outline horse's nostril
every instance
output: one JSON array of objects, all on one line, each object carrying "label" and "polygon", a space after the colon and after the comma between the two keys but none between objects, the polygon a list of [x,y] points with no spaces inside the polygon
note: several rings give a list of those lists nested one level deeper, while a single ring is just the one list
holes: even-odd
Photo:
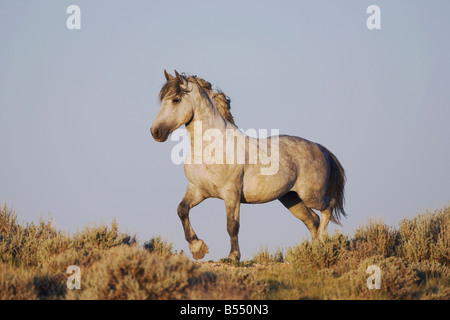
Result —
[{"label": "horse's nostril", "polygon": [[152,135],[155,139],[159,139],[161,136],[161,130],[160,132],[159,128],[152,128],[154,127],[150,128],[150,131]]}]

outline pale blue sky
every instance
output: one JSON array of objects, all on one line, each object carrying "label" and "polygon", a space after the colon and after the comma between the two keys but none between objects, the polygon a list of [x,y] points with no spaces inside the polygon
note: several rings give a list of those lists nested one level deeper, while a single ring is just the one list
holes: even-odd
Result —
[{"label": "pale blue sky", "polygon": [[[110,221],[116,216],[122,231],[134,233],[143,241],[157,234],[174,243],[176,249],[189,250],[175,209],[184,193],[187,182],[182,167],[171,163],[170,152],[176,142],[156,143],[148,131],[159,107],[157,96],[164,79],[163,69],[196,74],[218,86],[231,97],[233,115],[239,128],[275,129],[323,144],[339,158],[347,172],[346,199],[347,218],[339,230],[349,233],[369,218],[383,218],[389,225],[397,225],[401,218],[415,216],[419,210],[446,205],[450,199],[450,102],[450,36],[450,2],[444,0],[424,1],[45,1],[23,1],[1,0],[0,9],[0,202],[14,208],[20,220],[32,221],[49,214],[60,228],[72,232],[91,222]],[[306,227],[277,202],[263,205],[242,205],[240,243],[243,259],[249,258],[262,247],[274,248],[294,245],[308,235]],[[220,200],[207,200],[191,211],[191,220],[196,233],[209,245],[210,253],[204,259],[216,259],[227,256],[229,248],[224,205]],[[77,3],[81,9],[81,30],[68,31],[66,7]],[[366,9],[372,3],[381,7],[381,30],[368,30]]]}]

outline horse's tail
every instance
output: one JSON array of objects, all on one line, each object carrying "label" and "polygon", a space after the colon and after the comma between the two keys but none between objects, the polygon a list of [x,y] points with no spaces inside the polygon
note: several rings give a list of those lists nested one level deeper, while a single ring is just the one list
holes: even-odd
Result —
[{"label": "horse's tail", "polygon": [[326,192],[326,195],[335,199],[336,203],[335,207],[332,211],[331,217],[331,221],[335,223],[340,225],[340,218],[342,214],[346,218],[346,214],[344,208],[344,204],[345,200],[344,195],[344,188],[346,180],[345,170],[344,169],[335,155],[326,148],[320,145],[323,151],[327,156],[329,164],[329,175],[328,184]]}]

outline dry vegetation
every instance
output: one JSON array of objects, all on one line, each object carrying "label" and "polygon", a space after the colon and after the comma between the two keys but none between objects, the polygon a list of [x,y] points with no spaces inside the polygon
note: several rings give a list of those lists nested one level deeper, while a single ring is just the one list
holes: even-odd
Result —
[{"label": "dry vegetation", "polygon": [[[139,246],[135,236],[120,232],[115,221],[109,225],[94,225],[72,235],[57,230],[50,221],[41,220],[37,223],[19,224],[15,213],[4,207],[0,210],[0,299],[450,299],[449,239],[450,219],[450,206],[435,211],[422,213],[411,219],[403,219],[397,228],[390,227],[379,221],[371,221],[355,230],[352,237],[338,233],[332,234],[323,242],[304,241],[296,246],[270,253],[265,248],[255,255],[252,260],[236,263],[224,259],[218,262],[195,262],[182,253],[173,252],[172,245],[157,236]],[[81,290],[68,290],[66,284],[69,275],[65,272],[69,265],[78,265],[81,270]],[[381,271],[381,290],[369,290],[366,285],[369,276],[366,272],[368,265],[377,265]]]}]

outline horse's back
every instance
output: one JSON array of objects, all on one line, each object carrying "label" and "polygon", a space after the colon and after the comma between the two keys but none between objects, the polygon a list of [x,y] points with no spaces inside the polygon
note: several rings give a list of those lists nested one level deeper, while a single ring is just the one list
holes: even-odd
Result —
[{"label": "horse's back", "polygon": [[[322,191],[322,185],[326,183],[327,175],[327,163],[319,145],[308,140],[299,137],[284,135],[269,137],[269,141],[274,138],[278,138],[278,159],[277,170],[270,174],[265,175],[261,173],[261,165],[247,165],[244,173],[243,194],[242,202],[251,203],[262,203],[271,201],[277,199],[292,190],[307,197],[310,192],[317,193]],[[268,142],[269,145],[274,142]]]}]

